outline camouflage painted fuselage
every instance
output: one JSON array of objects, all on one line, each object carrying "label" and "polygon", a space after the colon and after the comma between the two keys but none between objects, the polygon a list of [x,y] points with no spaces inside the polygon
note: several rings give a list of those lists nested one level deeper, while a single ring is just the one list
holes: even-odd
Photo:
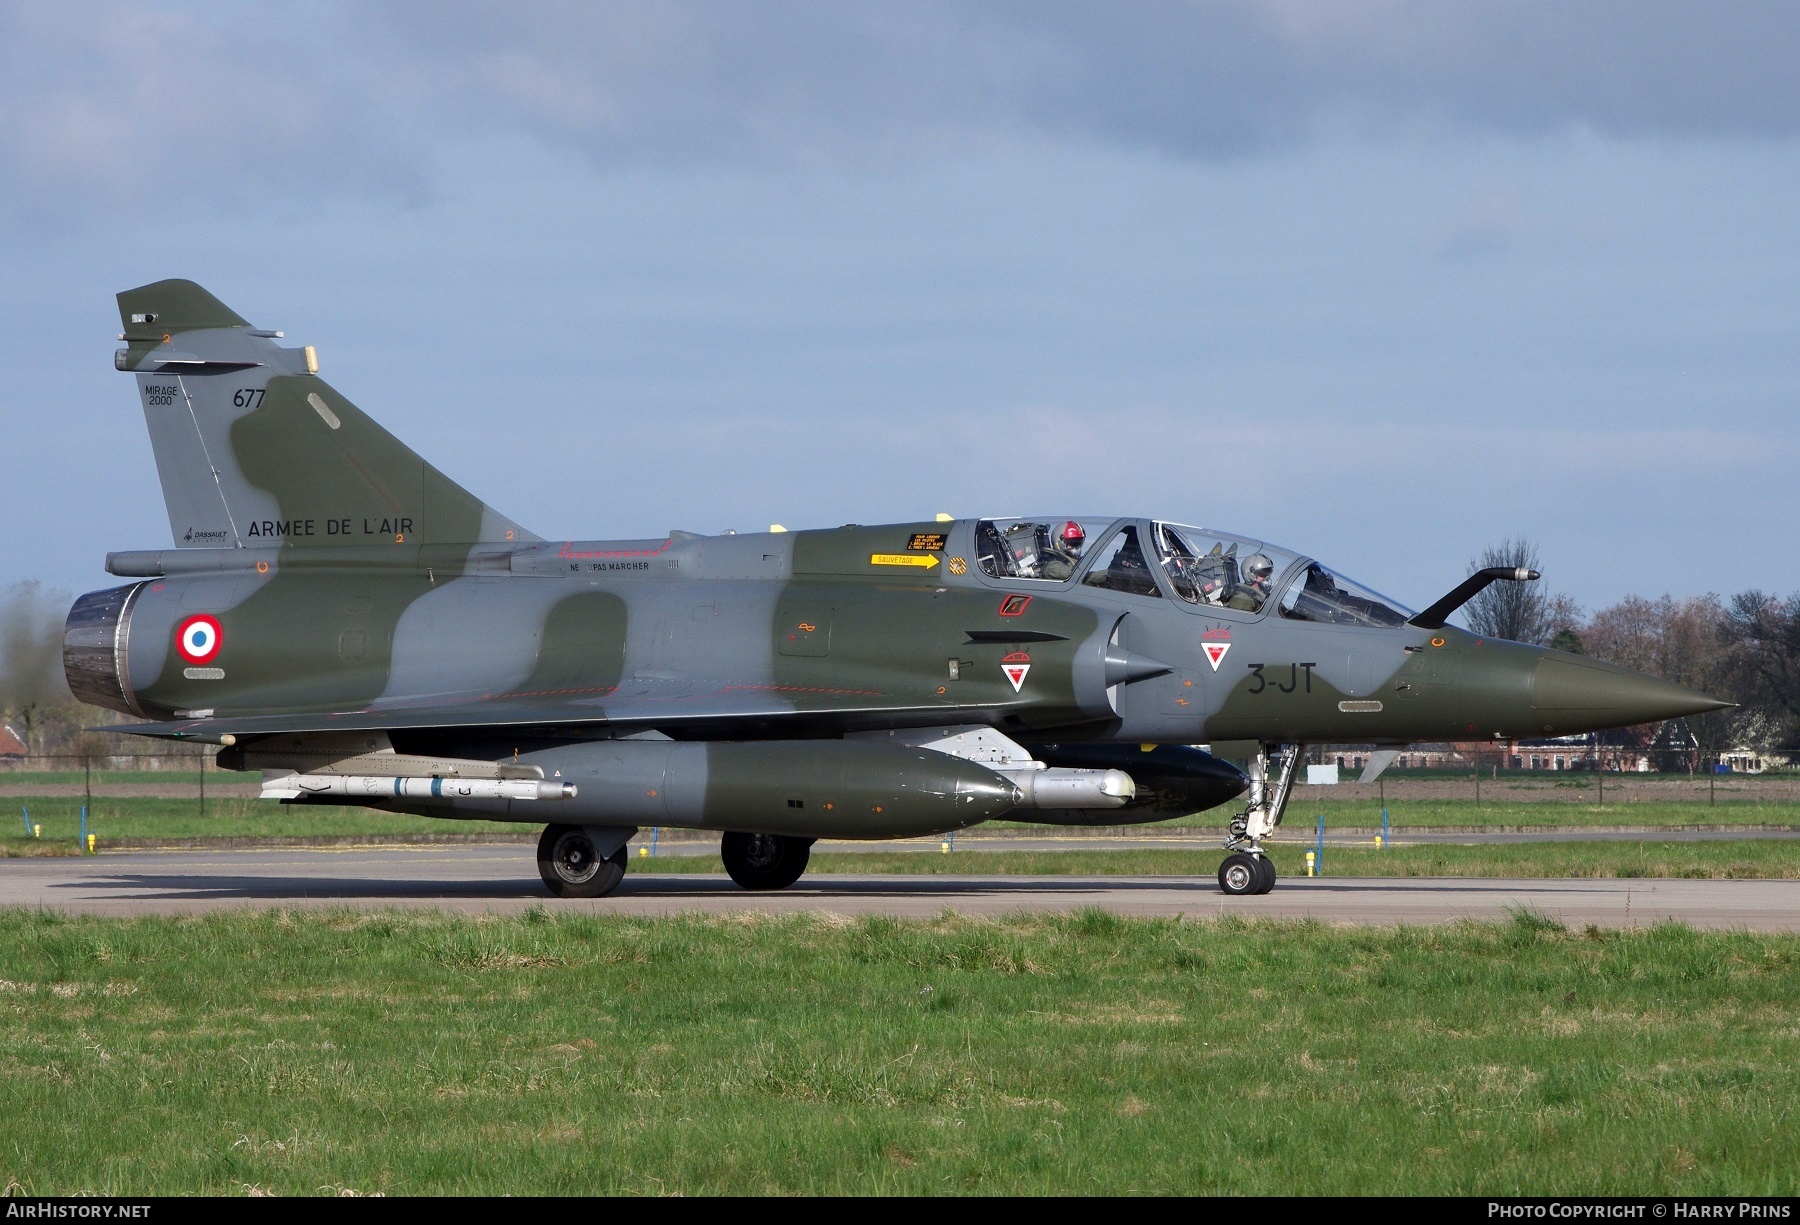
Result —
[{"label": "camouflage painted fuselage", "polygon": [[[1345,627],[1286,621],[1272,607],[1257,616],[1063,582],[994,579],[948,562],[972,556],[973,520],[749,535],[455,548],[416,545],[115,555],[115,569],[160,571],[130,591],[129,711],[154,720],[192,719],[192,728],[270,729],[636,725],[696,736],[753,729],[778,736],[981,721],[1023,737],[1191,744],[1224,741],[1379,743],[1560,734],[1613,725],[1623,694],[1613,669],[1574,656],[1444,629]],[[217,653],[198,665],[180,654],[177,630],[197,613],[218,619]],[[884,565],[870,558],[907,556],[909,540],[942,536],[930,569]],[[1229,644],[1215,666],[1204,644]],[[1005,669],[1027,665],[1016,689]]]},{"label": "camouflage painted fuselage", "polygon": [[[580,778],[583,818],[693,823],[813,834],[950,828],[1006,813],[1019,797],[953,752],[921,748],[916,729],[990,727],[1049,761],[1077,746],[1115,745],[1148,776],[1208,775],[1203,755],[1155,747],[1238,742],[1404,742],[1562,734],[1638,722],[1718,705],[1672,685],[1558,652],[1408,624],[1332,624],[1286,614],[1278,597],[1251,611],[1203,601],[1154,568],[1127,590],[1089,581],[1110,540],[1149,540],[1162,526],[1150,520],[1098,520],[1086,561],[1058,579],[1010,576],[982,564],[981,519],[642,540],[544,542],[444,477],[318,377],[313,351],[282,348],[190,282],[164,282],[119,296],[126,332],[117,365],[136,374],[178,548],[111,555],[108,568],[139,583],[83,598],[71,613],[66,654],[71,683],[83,698],[154,722],[134,730],[235,745],[221,762],[265,768],[284,752],[299,771],[377,750],[416,759],[506,762],[544,777]],[[1243,786],[1234,770],[1185,793],[1175,784],[1141,820],[1223,801]],[[540,805],[498,799],[424,805],[439,815],[544,815]],[[957,816],[907,802],[906,771],[926,771],[932,795],[956,797]],[[726,773],[781,798],[731,799]],[[724,789],[682,809],[670,795],[682,786]],[[1276,596],[1307,572],[1302,558],[1272,576]]]}]

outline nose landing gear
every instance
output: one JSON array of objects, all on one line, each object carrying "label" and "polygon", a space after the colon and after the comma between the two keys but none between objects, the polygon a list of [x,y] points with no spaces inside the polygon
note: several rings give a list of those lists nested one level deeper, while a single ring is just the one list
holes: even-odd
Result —
[{"label": "nose landing gear", "polygon": [[1218,873],[1219,884],[1224,893],[1235,896],[1268,893],[1276,881],[1276,872],[1271,860],[1263,853],[1235,852],[1222,863]]},{"label": "nose landing gear", "polygon": [[[1256,755],[1249,763],[1250,784],[1247,809],[1232,820],[1225,849],[1232,852],[1219,868],[1218,879],[1222,892],[1235,896],[1268,893],[1276,882],[1276,872],[1262,845],[1262,840],[1279,826],[1289,798],[1296,769],[1304,746],[1291,744],[1280,746],[1260,745]],[[1279,754],[1279,772],[1274,782],[1269,782],[1272,746]]]}]

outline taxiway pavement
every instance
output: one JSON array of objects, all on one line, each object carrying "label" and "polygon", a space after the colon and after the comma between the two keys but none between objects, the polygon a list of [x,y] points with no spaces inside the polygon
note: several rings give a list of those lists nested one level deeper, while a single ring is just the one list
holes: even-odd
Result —
[{"label": "taxiway pavement", "polygon": [[585,912],[654,915],[690,912],[818,912],[928,917],[948,911],[987,915],[1099,908],[1123,914],[1202,918],[1230,915],[1317,919],[1333,923],[1384,924],[1503,919],[1520,907],[1578,926],[1630,927],[1677,919],[1694,927],[1800,931],[1800,881],[1756,880],[1347,878],[1283,879],[1269,896],[1227,898],[1212,878],[810,874],[789,891],[746,893],[722,875],[657,874],[653,860],[635,860],[622,888],[610,898],[582,901],[551,899],[543,891],[529,847],[489,846],[125,853],[0,861],[0,906],[45,907],[65,912],[110,915],[193,913],[219,909],[292,907],[435,908],[465,913],[518,912],[537,906]]}]

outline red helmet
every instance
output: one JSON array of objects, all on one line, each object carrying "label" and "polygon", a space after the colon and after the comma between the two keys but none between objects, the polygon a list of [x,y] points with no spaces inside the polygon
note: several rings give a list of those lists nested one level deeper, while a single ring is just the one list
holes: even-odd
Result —
[{"label": "red helmet", "polygon": [[1085,532],[1078,522],[1069,521],[1062,527],[1061,538],[1065,545],[1081,545],[1085,539]]}]

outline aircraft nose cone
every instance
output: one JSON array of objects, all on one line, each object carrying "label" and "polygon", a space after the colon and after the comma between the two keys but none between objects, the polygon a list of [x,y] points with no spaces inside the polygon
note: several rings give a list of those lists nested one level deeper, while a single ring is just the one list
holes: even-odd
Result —
[{"label": "aircraft nose cone", "polygon": [[1588,658],[1557,652],[1547,654],[1538,661],[1530,685],[1530,705],[1545,731],[1568,732],[1614,728],[1709,712],[1734,705],[1664,680]]}]

